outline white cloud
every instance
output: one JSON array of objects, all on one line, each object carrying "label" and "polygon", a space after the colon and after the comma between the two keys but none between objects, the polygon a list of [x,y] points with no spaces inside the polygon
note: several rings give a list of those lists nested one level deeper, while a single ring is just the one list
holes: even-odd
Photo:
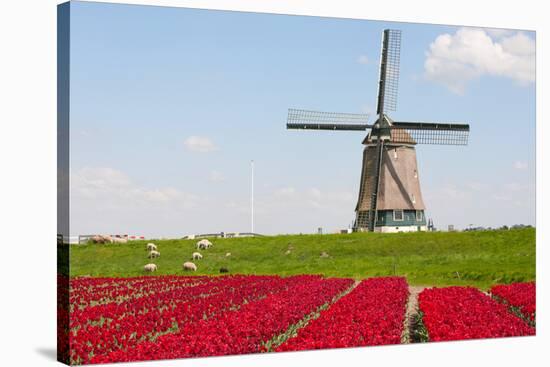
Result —
[{"label": "white cloud", "polygon": [[527,162],[526,161],[522,161],[518,160],[513,162],[513,168],[517,170],[526,170],[528,166]]},{"label": "white cloud", "polygon": [[468,188],[473,191],[482,191],[488,188],[489,188],[489,186],[488,184],[475,181],[471,181],[473,182],[468,182],[464,185]]},{"label": "white cloud", "polygon": [[184,145],[187,150],[192,152],[205,153],[211,152],[219,149],[210,138],[205,137],[195,136],[191,136],[184,140]]},{"label": "white cloud", "polygon": [[173,187],[154,184],[145,185],[138,182],[119,170],[106,167],[86,167],[70,172],[70,211],[71,231],[73,235],[81,234],[104,233],[133,234],[149,236],[164,236],[177,237],[206,225],[215,201],[206,196],[198,196]]},{"label": "white cloud", "polygon": [[150,188],[143,187],[131,181],[127,175],[120,171],[112,168],[104,167],[86,167],[71,173],[70,189],[71,199],[78,200],[102,201],[107,202],[110,208],[122,207],[127,206],[129,202],[145,204],[165,203],[177,201],[186,206],[193,206],[196,200],[196,196],[184,193],[172,187]]},{"label": "white cloud", "polygon": [[[461,183],[457,182],[440,186],[424,186],[423,191],[423,196],[427,209],[427,217],[433,218],[437,228],[444,229],[448,224],[452,224],[459,228],[465,228],[472,223],[476,226],[497,227],[504,224],[511,225],[519,223],[534,223],[534,215],[535,187],[534,183],[510,181],[503,183],[495,183],[473,181]],[[513,213],[506,215],[502,213]]]},{"label": "white cloud", "polygon": [[225,176],[221,172],[214,170],[212,170],[209,175],[209,180],[213,182],[221,182],[225,181]]},{"label": "white cloud", "polygon": [[369,62],[369,58],[365,55],[360,55],[357,60],[358,63],[360,64],[367,65]]},{"label": "white cloud", "polygon": [[291,197],[295,195],[296,193],[296,189],[293,187],[282,187],[284,188],[280,188],[275,191],[275,195],[279,197]]},{"label": "white cloud", "polygon": [[528,185],[518,183],[514,182],[510,182],[512,183],[506,183],[502,185],[503,190],[507,192],[517,192],[524,191],[529,189]]},{"label": "white cloud", "polygon": [[320,199],[321,197],[321,192],[318,188],[312,187],[307,190],[308,197],[309,196],[315,199]]},{"label": "white cloud", "polygon": [[346,191],[322,191],[316,187],[311,187],[304,189],[297,189],[293,187],[284,187],[273,191],[270,199],[264,202],[266,207],[283,207],[287,208],[292,207],[292,211],[308,208],[312,208],[328,210],[331,208],[342,206],[348,209],[353,207],[353,203],[355,195]]},{"label": "white cloud", "polygon": [[468,82],[486,75],[510,78],[521,85],[527,85],[535,81],[535,41],[522,32],[506,32],[502,30],[488,30],[473,28],[461,28],[454,34],[441,34],[431,44],[426,54],[426,59],[424,65],[424,74],[427,79],[444,85],[452,91],[459,94],[463,94]]},{"label": "white cloud", "polygon": [[528,202],[527,198],[532,194],[530,186],[526,184],[522,184],[515,182],[511,182],[509,183],[505,183],[494,189],[491,197],[495,200],[498,201],[511,203],[515,206],[520,206]]},{"label": "white cloud", "polygon": [[484,31],[494,39],[498,39],[503,37],[508,36],[513,33],[514,33],[514,30],[507,29],[491,28],[484,28]]}]

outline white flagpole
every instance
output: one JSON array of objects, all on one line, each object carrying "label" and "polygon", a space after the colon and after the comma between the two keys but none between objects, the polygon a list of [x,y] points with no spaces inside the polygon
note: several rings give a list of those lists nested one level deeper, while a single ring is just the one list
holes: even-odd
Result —
[{"label": "white flagpole", "polygon": [[254,160],[251,160],[251,232],[254,233]]}]

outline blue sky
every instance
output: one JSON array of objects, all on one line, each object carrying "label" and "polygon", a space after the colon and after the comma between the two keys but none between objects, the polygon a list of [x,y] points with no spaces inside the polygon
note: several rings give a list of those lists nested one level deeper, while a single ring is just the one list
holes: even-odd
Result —
[{"label": "blue sky", "polygon": [[420,179],[428,217],[432,217],[437,227],[478,225],[489,226],[518,223],[535,224],[535,124],[534,33],[386,22],[95,3],[72,2],[71,25],[71,233],[127,233],[169,237],[208,231],[246,231],[250,229],[250,159],[255,160],[255,231],[262,233],[311,233],[319,226],[329,231],[347,227],[353,219],[360,173],[363,134],[358,132],[301,132],[285,130],[286,112],[289,107],[329,111],[373,114],[376,97],[381,31],[386,28],[402,29],[401,72],[397,111],[389,115],[396,120],[455,121],[471,124],[470,144],[466,147],[420,145],[417,149]]}]

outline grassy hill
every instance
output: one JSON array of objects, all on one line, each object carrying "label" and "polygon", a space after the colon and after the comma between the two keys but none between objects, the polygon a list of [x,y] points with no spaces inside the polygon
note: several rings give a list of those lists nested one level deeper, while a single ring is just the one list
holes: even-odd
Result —
[{"label": "grassy hill", "polygon": [[[199,251],[204,255],[203,259],[195,262],[198,266],[197,274],[219,274],[220,267],[226,267],[234,274],[272,274],[289,275],[307,273],[318,273],[328,276],[362,278],[397,274],[406,276],[410,284],[423,285],[471,285],[487,289],[491,284],[535,280],[535,228],[516,230],[465,232],[408,233],[390,234],[362,233],[323,235],[292,235],[249,238],[213,239],[214,248]],[[147,241],[134,241],[127,244],[87,245],[71,245],[71,276],[112,276],[123,277],[143,275],[142,266],[152,261],[158,265],[158,270],[155,274],[191,274],[182,272],[182,263],[191,260],[191,255],[195,250],[196,240],[159,240],[153,241],[162,255],[157,259],[149,260],[145,249]],[[329,257],[320,257],[321,252],[327,252]],[[232,252],[230,257],[225,256],[227,252]]]}]

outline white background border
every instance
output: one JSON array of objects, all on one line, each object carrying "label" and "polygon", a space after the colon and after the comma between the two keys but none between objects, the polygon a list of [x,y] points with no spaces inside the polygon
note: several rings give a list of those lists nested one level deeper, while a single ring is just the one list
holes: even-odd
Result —
[{"label": "white background border", "polygon": [[[1,344],[0,363],[6,366],[23,365],[38,366],[55,364],[56,331],[55,327],[56,209],[56,4],[55,0],[3,1],[0,6],[0,228],[0,250],[3,256],[0,261],[0,332]],[[305,365],[324,366],[344,365],[348,366],[381,365],[464,366],[478,365],[521,366],[542,364],[544,345],[550,345],[548,336],[547,295],[541,288],[549,283],[543,268],[548,262],[546,247],[550,228],[544,224],[548,198],[542,187],[548,186],[548,169],[542,169],[549,152],[548,134],[543,125],[546,109],[542,102],[550,100],[547,89],[548,47],[548,12],[543,1],[526,0],[513,2],[470,0],[439,1],[399,0],[374,2],[361,1],[221,0],[151,1],[116,1],[121,3],[150,4],[204,8],[415,22],[527,29],[537,31],[537,294],[537,337],[402,346],[376,347],[340,350],[151,362],[139,365],[162,366],[301,366]]]}]

